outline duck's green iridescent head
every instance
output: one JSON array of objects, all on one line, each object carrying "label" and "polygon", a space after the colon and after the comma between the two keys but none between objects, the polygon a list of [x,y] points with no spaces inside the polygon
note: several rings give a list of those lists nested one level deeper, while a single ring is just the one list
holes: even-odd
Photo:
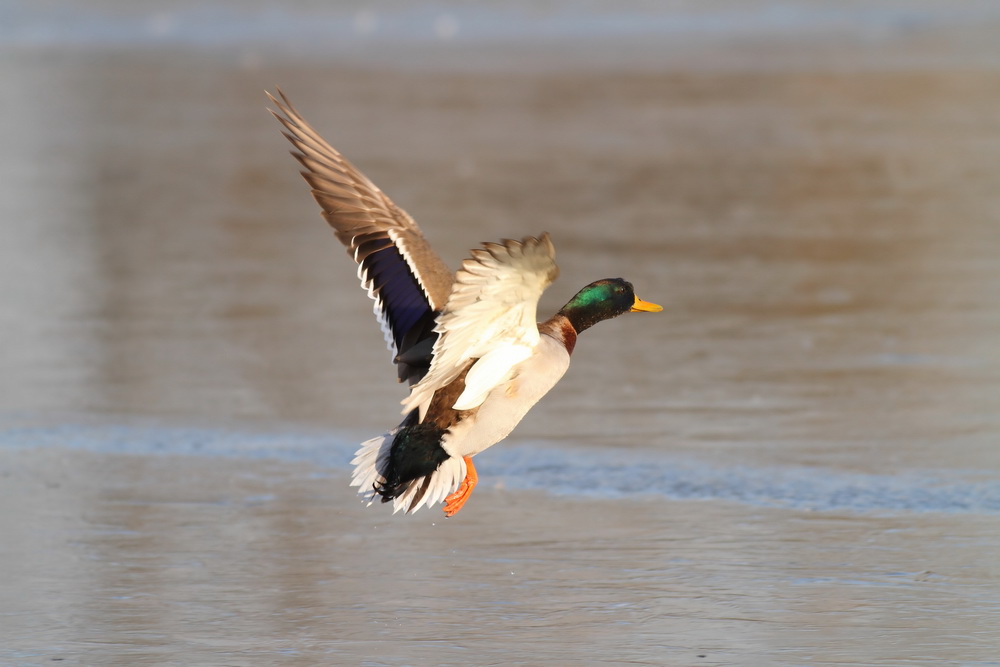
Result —
[{"label": "duck's green iridescent head", "polygon": [[620,278],[597,280],[578,292],[559,312],[568,318],[578,334],[600,321],[616,317],[627,312],[658,312],[663,310],[661,306],[638,299],[630,282]]}]

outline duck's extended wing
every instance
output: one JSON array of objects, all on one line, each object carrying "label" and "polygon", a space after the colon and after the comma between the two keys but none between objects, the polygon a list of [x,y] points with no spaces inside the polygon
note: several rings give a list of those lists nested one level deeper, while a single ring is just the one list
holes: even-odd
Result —
[{"label": "duck's extended wing", "polygon": [[305,168],[301,173],[312,189],[312,194],[322,210],[322,214],[358,265],[358,275],[364,288],[375,302],[374,311],[398,368],[399,378],[414,383],[426,373],[434,338],[433,325],[436,314],[444,308],[451,292],[453,276],[425,239],[415,221],[329,144],[305,121],[279,89],[280,100],[267,93],[279,111],[270,111],[287,130],[284,134],[296,149],[291,153]]},{"label": "duck's extended wing", "polygon": [[547,233],[538,238],[527,237],[520,241],[506,240],[501,243],[484,243],[482,249],[475,249],[456,274],[453,290],[435,328],[439,335],[434,347],[430,370],[403,402],[404,414],[418,407],[422,421],[435,391],[452,383],[472,363],[465,378],[465,388],[452,407],[457,410],[473,409],[482,403],[489,391],[507,379],[510,369],[532,353],[539,340],[536,318],[537,303],[543,291],[558,275],[553,245]]}]

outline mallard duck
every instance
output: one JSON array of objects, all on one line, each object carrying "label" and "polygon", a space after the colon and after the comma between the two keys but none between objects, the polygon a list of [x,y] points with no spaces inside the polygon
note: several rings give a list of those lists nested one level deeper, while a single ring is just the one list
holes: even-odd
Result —
[{"label": "mallard duck", "polygon": [[358,266],[360,283],[374,301],[374,312],[397,367],[398,379],[410,385],[409,395],[402,401],[403,422],[388,432],[362,443],[356,454],[351,483],[370,505],[377,497],[408,514],[443,501],[445,515],[451,517],[463,507],[479,480],[471,458],[503,439],[566,372],[579,334],[598,322],[629,312],[659,312],[661,306],[638,299],[630,283],[620,278],[598,280],[584,287],[550,319],[536,323],[536,306],[543,291],[559,274],[549,234],[481,244],[453,275],[429,245],[414,220],[317,133],[279,90],[280,100],[267,93],[277,110],[270,111],[281,124],[323,215]]}]

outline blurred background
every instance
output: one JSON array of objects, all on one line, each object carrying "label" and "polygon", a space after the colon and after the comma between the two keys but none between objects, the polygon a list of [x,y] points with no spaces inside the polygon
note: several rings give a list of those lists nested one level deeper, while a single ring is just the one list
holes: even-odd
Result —
[{"label": "blurred background", "polygon": [[[643,298],[667,307],[661,315],[626,317],[587,331],[565,380],[525,420],[508,442],[482,456],[483,493],[554,491],[590,504],[576,531],[561,538],[590,549],[585,536],[606,520],[626,543],[662,524],[672,504],[703,501],[688,511],[697,534],[705,526],[798,526],[755,547],[772,567],[750,580],[785,582],[788,556],[819,596],[850,581],[867,582],[836,614],[848,614],[900,575],[899,559],[951,545],[940,562],[902,566],[907,586],[868,617],[888,619],[877,631],[834,635],[855,658],[913,659],[893,649],[923,636],[924,622],[961,609],[953,625],[935,631],[963,645],[966,665],[989,656],[1000,606],[995,566],[1000,511],[1000,4],[915,0],[774,2],[113,2],[8,0],[0,6],[0,425],[4,452],[36,451],[41,458],[6,464],[10,480],[50,479],[58,468],[64,496],[56,514],[80,531],[73,508],[87,503],[147,502],[142,491],[180,474],[172,466],[217,471],[200,482],[160,489],[164,498],[229,487],[235,467],[251,466],[254,484],[294,491],[310,474],[325,478],[313,492],[326,510],[355,502],[344,485],[353,444],[395,425],[402,389],[351,262],[318,214],[263,93],[280,88],[323,135],[419,222],[453,269],[478,242],[550,232],[557,248],[561,278],[547,291],[539,315],[545,317],[594,278],[625,276]],[[777,662],[781,644],[711,622],[700,591],[669,604],[687,618],[705,618],[703,627],[670,625],[648,603],[610,600],[602,611],[626,625],[601,637],[597,654],[564,652],[543,635],[523,644],[526,655],[610,657],[623,643],[637,660],[659,661],[673,632],[703,642],[676,654],[693,663],[706,637],[734,636],[712,654]],[[607,554],[599,570],[627,568],[639,558],[649,579],[617,581],[620,591],[648,591],[670,561],[646,562],[652,551]],[[465,611],[500,630],[494,647],[505,662],[518,626],[491,607]],[[843,557],[845,546],[904,523],[910,540]],[[238,464],[115,458],[201,451],[239,459]],[[25,551],[6,554],[26,564],[40,548],[24,519],[6,516]],[[749,620],[801,601],[801,590],[747,608],[725,599]],[[726,597],[749,584],[729,570],[706,574],[707,587]],[[569,604],[556,561],[531,588]],[[742,558],[745,543],[700,545],[693,559]],[[27,625],[21,643],[43,654],[73,633],[42,639]],[[254,457],[314,466],[272,473],[252,468]],[[316,544],[322,561],[366,562],[358,537],[353,559]],[[812,610],[800,627],[807,644],[829,609]],[[600,616],[562,620],[591,639]],[[634,526],[609,499],[643,504]],[[337,521],[359,522],[386,515],[351,507]],[[819,558],[801,543],[804,534],[836,547]],[[407,579],[428,589],[448,579],[442,571]],[[10,482],[12,503],[42,491]],[[560,527],[543,519],[520,529],[548,535]],[[129,523],[129,530],[173,533],[162,524]],[[71,571],[54,568],[52,587],[69,586]],[[481,572],[488,596],[508,585]],[[832,563],[847,564],[843,580],[825,580]],[[267,637],[272,628],[262,619],[248,636]],[[816,510],[845,524],[807,521]],[[114,545],[98,562],[127,559]],[[102,493],[108,483],[125,485],[110,501]],[[927,602],[925,583],[937,581],[936,602]],[[926,645],[920,655],[956,657]]]},{"label": "blurred background", "polygon": [[[673,3],[413,4],[217,2],[212,3],[12,2],[0,18],[4,70],[2,214],[2,404],[7,411],[304,421],[376,432],[390,423],[401,393],[349,260],[324,226],[266,106],[263,90],[280,86],[313,124],[415,218],[452,268],[480,241],[550,231],[556,240],[563,277],[543,299],[542,313],[556,309],[580,286],[598,277],[625,275],[645,298],[668,305],[666,316],[624,320],[589,333],[570,378],[525,425],[528,436],[641,440],[656,447],[723,446],[794,441],[793,449],[860,445],[870,457],[891,439],[914,457],[936,458],[942,442],[950,442],[950,459],[979,456],[1000,430],[1000,359],[995,336],[1000,319],[1000,152],[997,117],[1000,8],[991,3]],[[607,393],[624,399],[626,413],[604,414]]]}]

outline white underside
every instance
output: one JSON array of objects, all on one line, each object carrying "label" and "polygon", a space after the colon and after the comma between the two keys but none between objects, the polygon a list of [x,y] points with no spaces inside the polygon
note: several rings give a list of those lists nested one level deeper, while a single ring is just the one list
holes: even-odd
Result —
[{"label": "white underside", "polygon": [[454,426],[443,438],[442,445],[449,454],[456,457],[473,456],[502,440],[512,431],[530,409],[558,382],[568,369],[570,358],[563,344],[546,335],[542,335],[534,352],[531,356],[513,367],[507,377],[490,391],[476,412]]},{"label": "white underside", "polygon": [[[394,512],[412,513],[425,506],[432,506],[456,491],[466,475],[466,465],[463,457],[475,455],[505,438],[522,419],[531,407],[554,386],[568,369],[570,358],[563,344],[546,335],[542,335],[535,353],[512,369],[509,377],[489,392],[480,407],[447,432],[442,440],[442,446],[449,456],[430,477],[430,481],[422,498],[418,496],[426,481],[426,476],[411,482],[403,493],[393,500]],[[351,463],[355,466],[351,483],[369,505],[378,497],[375,486],[386,481],[380,472],[386,468],[393,439],[398,428],[362,443]]]}]

